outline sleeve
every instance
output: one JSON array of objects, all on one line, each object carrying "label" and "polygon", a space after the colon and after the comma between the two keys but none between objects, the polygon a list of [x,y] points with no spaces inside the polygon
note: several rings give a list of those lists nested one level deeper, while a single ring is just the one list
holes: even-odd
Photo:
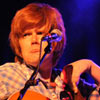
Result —
[{"label": "sleeve", "polygon": [[4,100],[7,99],[7,89],[5,84],[2,78],[0,76],[0,100]]},{"label": "sleeve", "polygon": [[100,100],[100,86],[97,86],[95,90],[89,95],[89,100]]}]

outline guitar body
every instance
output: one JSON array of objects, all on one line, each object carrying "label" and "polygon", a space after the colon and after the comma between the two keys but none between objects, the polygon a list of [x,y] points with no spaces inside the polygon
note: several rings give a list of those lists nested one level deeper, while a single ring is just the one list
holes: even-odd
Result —
[{"label": "guitar body", "polygon": [[[51,100],[46,97],[36,92],[29,90],[27,90],[23,98],[21,99],[24,100]],[[21,93],[17,92],[16,93],[10,96],[11,97],[7,99],[9,100],[17,100],[19,96],[19,94]]]}]

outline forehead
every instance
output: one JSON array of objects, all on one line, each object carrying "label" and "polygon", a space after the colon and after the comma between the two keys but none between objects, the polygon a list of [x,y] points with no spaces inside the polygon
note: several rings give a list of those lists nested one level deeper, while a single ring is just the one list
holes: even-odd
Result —
[{"label": "forehead", "polygon": [[20,28],[20,32],[18,33],[20,38],[22,36],[23,36],[24,33],[28,32],[32,32],[33,29],[35,32],[42,32],[45,36],[51,29],[51,25],[46,23],[47,24],[43,24],[39,23],[41,24],[37,23],[39,24],[29,23],[30,22],[26,23],[21,27]]},{"label": "forehead", "polygon": [[37,32],[41,32],[45,34],[48,33],[48,29],[47,31],[45,26],[40,27],[42,28],[30,28],[26,29],[23,33],[29,32],[33,32],[33,31]]},{"label": "forehead", "polygon": [[48,21],[49,20],[45,18],[45,19],[40,18],[42,19],[36,19],[32,18],[34,19],[29,20],[31,19],[27,19],[21,20],[19,24],[20,24],[20,27],[22,31],[26,31],[24,30],[35,28],[39,30],[39,29],[42,30],[47,30],[45,31],[49,30],[50,26],[51,28],[51,23]]}]

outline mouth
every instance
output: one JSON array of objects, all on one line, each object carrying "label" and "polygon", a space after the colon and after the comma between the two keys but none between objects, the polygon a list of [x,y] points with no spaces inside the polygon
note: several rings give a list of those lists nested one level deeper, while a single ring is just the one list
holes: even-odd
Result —
[{"label": "mouth", "polygon": [[32,50],[29,52],[33,53],[37,53],[41,51],[37,49]]}]

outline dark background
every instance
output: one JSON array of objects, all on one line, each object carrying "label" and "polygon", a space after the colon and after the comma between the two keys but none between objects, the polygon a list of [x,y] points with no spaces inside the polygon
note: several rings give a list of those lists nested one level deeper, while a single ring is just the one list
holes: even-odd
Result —
[{"label": "dark background", "polygon": [[99,65],[100,65],[100,38],[99,40],[100,34],[100,0],[3,0],[1,1],[0,2],[0,65],[4,64],[6,62],[12,62],[14,58],[14,56],[9,46],[8,36],[10,31],[10,27],[11,21],[14,15],[17,10],[22,8],[29,3],[34,2],[42,2],[50,4],[52,6],[57,8],[61,13],[62,14],[66,29],[67,39],[67,45],[64,53],[58,64],[61,68],[65,65],[74,61],[81,59],[90,59],[92,60]]}]

